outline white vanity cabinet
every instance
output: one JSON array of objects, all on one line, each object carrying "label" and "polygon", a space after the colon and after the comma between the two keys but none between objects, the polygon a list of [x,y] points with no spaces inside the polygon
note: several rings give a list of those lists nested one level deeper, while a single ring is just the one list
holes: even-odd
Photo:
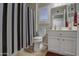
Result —
[{"label": "white vanity cabinet", "polygon": [[62,54],[65,55],[76,55],[76,46],[77,32],[75,31],[57,31],[49,30],[48,33],[48,51],[49,51]]}]

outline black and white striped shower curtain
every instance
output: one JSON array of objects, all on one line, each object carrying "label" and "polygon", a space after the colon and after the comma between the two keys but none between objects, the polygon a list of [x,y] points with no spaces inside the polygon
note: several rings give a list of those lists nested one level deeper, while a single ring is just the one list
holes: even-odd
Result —
[{"label": "black and white striped shower curtain", "polygon": [[18,3],[3,3],[5,4],[0,3],[0,55],[6,56],[11,55],[17,52],[17,51],[23,49],[21,48],[26,48],[30,46],[31,44],[32,46],[33,40],[33,11],[31,7],[29,6],[26,5],[28,4]]}]

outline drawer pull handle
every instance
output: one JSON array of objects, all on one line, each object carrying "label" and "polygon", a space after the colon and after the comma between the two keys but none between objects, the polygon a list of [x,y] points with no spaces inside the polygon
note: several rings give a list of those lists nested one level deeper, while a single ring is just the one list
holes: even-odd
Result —
[{"label": "drawer pull handle", "polygon": [[64,42],[64,39],[63,40]]},{"label": "drawer pull handle", "polygon": [[60,38],[56,39],[59,40],[59,39]]},{"label": "drawer pull handle", "polygon": [[62,35],[62,33],[59,34]]}]

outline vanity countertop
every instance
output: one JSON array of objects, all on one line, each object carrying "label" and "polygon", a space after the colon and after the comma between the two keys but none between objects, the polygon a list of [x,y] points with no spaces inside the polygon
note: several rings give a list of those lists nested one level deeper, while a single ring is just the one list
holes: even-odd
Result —
[{"label": "vanity countertop", "polygon": [[66,31],[69,32],[67,31],[72,32],[77,32],[77,30],[55,30],[49,29],[48,31],[52,30],[53,31]]}]

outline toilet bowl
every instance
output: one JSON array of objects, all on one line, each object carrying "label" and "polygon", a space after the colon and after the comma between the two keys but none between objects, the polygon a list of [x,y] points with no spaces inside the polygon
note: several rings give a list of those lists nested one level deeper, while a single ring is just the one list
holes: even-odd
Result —
[{"label": "toilet bowl", "polygon": [[38,36],[34,37],[34,42],[33,40],[34,44],[34,51],[40,51],[42,46],[43,37],[41,36]]}]

